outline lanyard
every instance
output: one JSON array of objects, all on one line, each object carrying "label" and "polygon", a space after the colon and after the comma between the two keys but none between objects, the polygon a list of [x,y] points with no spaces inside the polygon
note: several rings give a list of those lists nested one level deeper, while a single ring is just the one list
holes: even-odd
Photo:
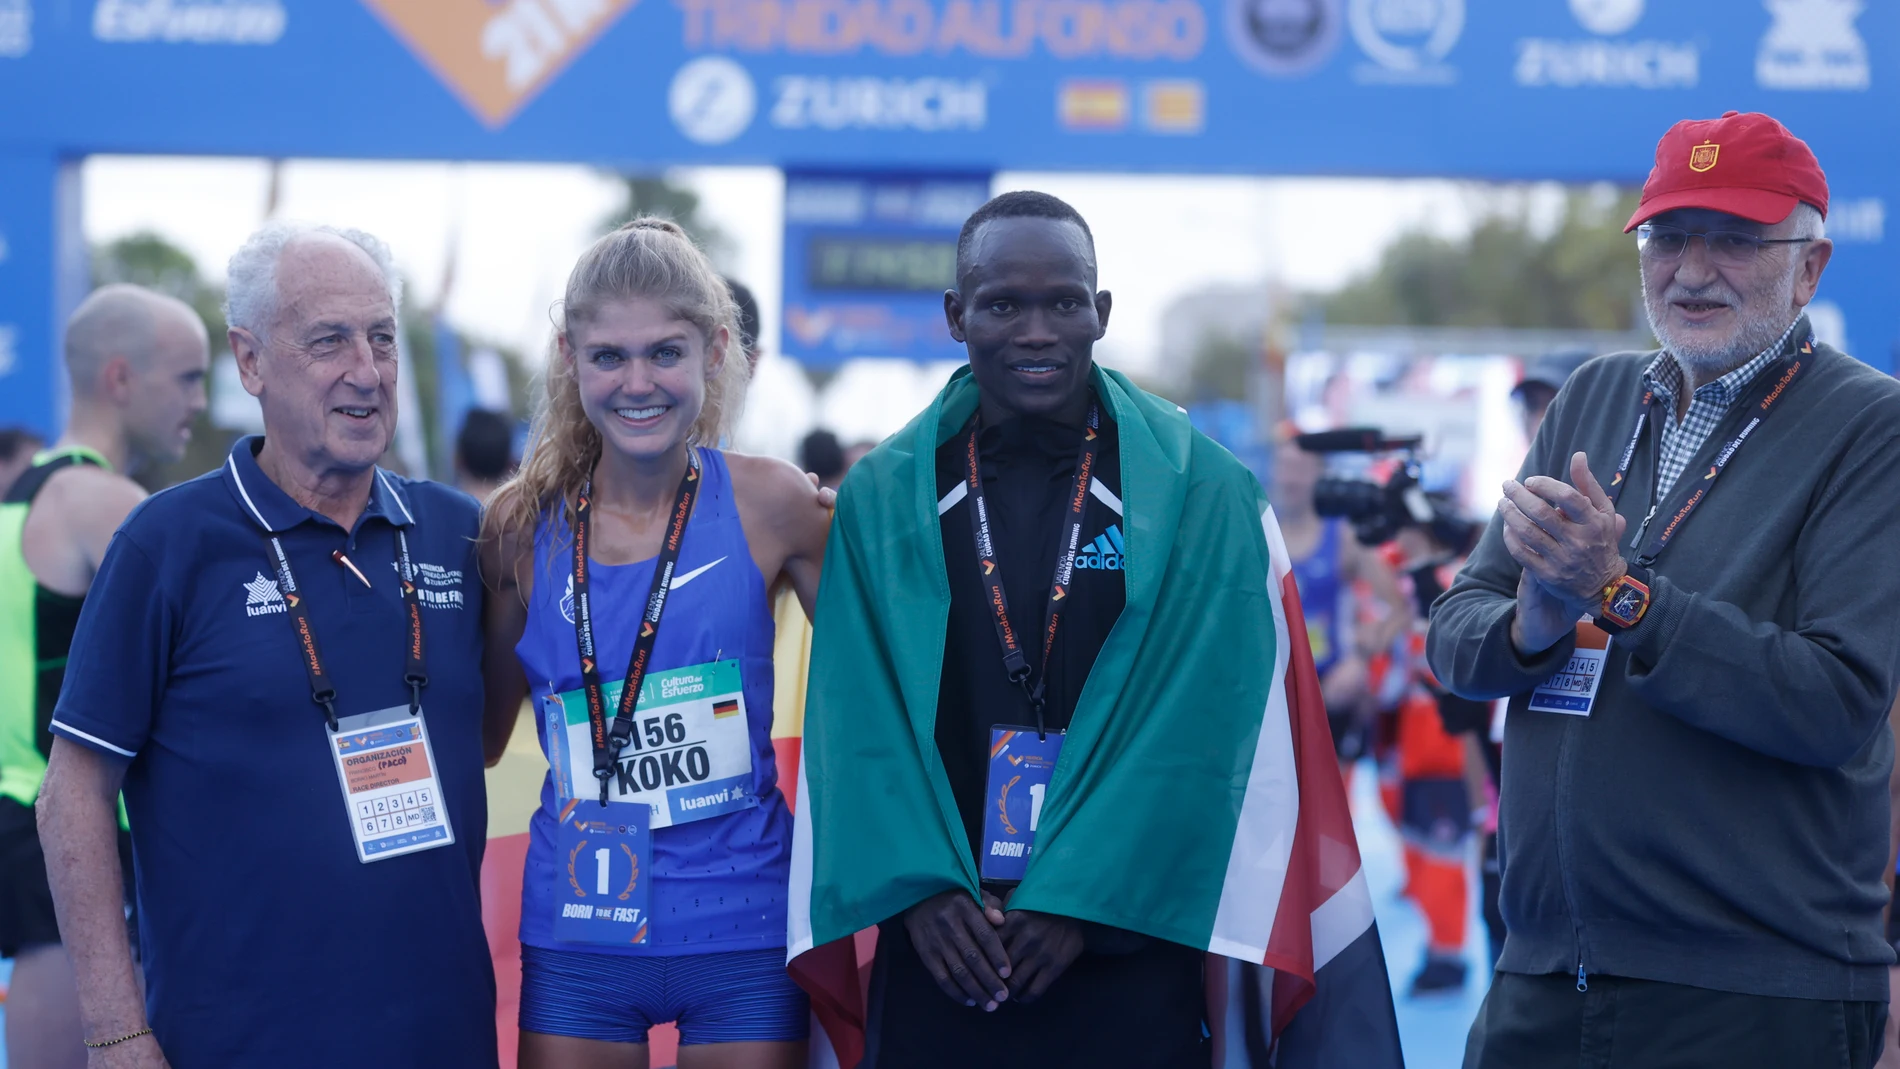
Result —
[{"label": "lanyard", "polygon": [[1100,449],[1099,405],[1091,403],[1068,502],[1068,527],[1060,550],[1049,594],[1040,673],[1031,686],[1031,670],[1015,629],[1010,622],[1000,563],[994,547],[978,463],[978,418],[973,416],[966,446],[966,476],[972,526],[981,575],[1008,677],[1024,689],[1034,709],[1039,740],[1046,737],[1044,710],[1048,665],[1058,629],[1083,525],[1083,516]]},{"label": "lanyard", "polygon": [[[1777,361],[1760,374],[1744,408],[1753,407],[1755,411],[1741,429],[1719,452],[1706,475],[1685,487],[1680,477],[1671,498],[1678,501],[1668,523],[1648,541],[1634,563],[1646,567],[1653,563],[1691,514],[1707,497],[1715,482],[1742,445],[1773,410],[1776,404],[1806,365],[1799,357],[1812,352],[1811,337],[1800,346],[1792,363]],[[1639,405],[1635,424],[1608,491],[1613,507],[1620,500],[1636,448],[1645,431],[1655,399],[1654,388],[1645,390]],[[1653,506],[1635,536],[1639,544],[1658,511],[1658,506]]]},{"label": "lanyard", "polygon": [[606,805],[616,757],[632,738],[634,710],[651,658],[688,521],[692,513],[700,483],[698,452],[689,449],[688,463],[654,569],[654,574],[639,632],[636,637],[611,727],[606,720],[603,686],[597,662],[590,598],[590,567],[588,559],[591,519],[591,477],[583,486],[576,503],[574,526],[573,586],[577,643],[592,737],[595,774],[600,783],[601,805]]},{"label": "lanyard", "polygon": [[[336,690],[322,659],[310,617],[280,538],[276,534],[266,533],[272,551],[282,595],[302,649],[302,661],[310,683],[312,700],[323,709],[329,729],[333,732],[339,730],[335,707]],[[409,632],[406,646],[404,680],[412,688],[411,715],[420,711],[420,691],[428,682],[423,653],[422,621],[414,571],[404,530],[398,526],[395,530],[401,574],[400,590]]]}]

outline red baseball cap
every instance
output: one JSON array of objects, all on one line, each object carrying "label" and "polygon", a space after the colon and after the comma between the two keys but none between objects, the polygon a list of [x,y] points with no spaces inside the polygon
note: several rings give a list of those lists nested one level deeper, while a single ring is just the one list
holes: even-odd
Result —
[{"label": "red baseball cap", "polygon": [[1799,202],[1810,203],[1826,217],[1829,196],[1826,178],[1811,149],[1774,118],[1761,113],[1740,113],[1731,110],[1714,120],[1684,120],[1675,124],[1658,143],[1655,163],[1645,183],[1639,207],[1626,226],[1626,232],[1661,213],[1680,208],[1699,208],[1724,212],[1766,225],[1785,220]]}]

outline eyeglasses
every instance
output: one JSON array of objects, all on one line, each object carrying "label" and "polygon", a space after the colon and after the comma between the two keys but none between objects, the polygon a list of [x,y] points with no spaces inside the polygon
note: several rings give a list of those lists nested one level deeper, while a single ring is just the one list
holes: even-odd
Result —
[{"label": "eyeglasses", "polygon": [[1702,237],[1712,262],[1729,267],[1744,267],[1752,264],[1764,246],[1813,242],[1816,238],[1808,237],[1772,239],[1744,232],[1719,230],[1693,231],[1667,225],[1643,224],[1636,229],[1639,255],[1657,262],[1675,261],[1684,255],[1692,237]]}]

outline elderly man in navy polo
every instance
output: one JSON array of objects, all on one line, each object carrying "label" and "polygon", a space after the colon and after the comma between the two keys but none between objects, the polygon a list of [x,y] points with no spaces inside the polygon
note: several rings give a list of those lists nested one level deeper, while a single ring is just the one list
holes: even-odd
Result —
[{"label": "elderly man in navy polo", "polygon": [[[152,496],[129,516],[105,555],[75,637],[38,816],[60,923],[74,961],[92,1066],[494,1067],[494,978],[480,920],[479,875],[486,821],[480,730],[481,587],[474,569],[478,506],[459,492],[377,468],[395,432],[399,285],[384,244],[362,232],[271,224],[252,237],[229,263],[228,335],[246,389],[260,399],[266,434],[238,441],[222,469]],[[133,840],[145,989],[142,995],[124,936],[113,805],[122,788]]]}]

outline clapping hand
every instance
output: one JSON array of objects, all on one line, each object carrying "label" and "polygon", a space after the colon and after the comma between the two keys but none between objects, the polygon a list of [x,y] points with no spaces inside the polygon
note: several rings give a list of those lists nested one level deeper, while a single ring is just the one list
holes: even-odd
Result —
[{"label": "clapping hand", "polygon": [[1590,469],[1586,453],[1576,452],[1570,460],[1571,485],[1550,477],[1534,476],[1522,483],[1508,479],[1500,506],[1506,550],[1523,569],[1518,588],[1517,615],[1512,628],[1512,640],[1521,653],[1542,652],[1568,634],[1577,619],[1594,611],[1604,588],[1624,574],[1627,566],[1618,547],[1627,525]]}]

